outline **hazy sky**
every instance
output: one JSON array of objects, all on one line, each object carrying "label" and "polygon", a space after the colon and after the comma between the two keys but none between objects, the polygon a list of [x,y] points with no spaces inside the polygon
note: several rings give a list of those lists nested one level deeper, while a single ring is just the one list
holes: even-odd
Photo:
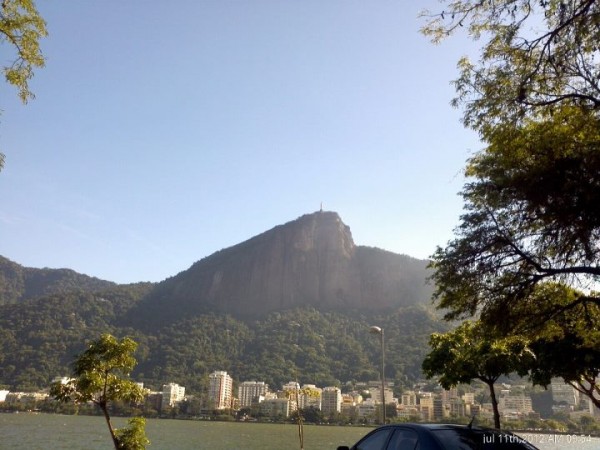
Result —
[{"label": "hazy sky", "polygon": [[[458,57],[477,48],[464,38],[454,38],[436,47],[418,32],[423,21],[416,16],[423,7],[439,8],[437,1],[245,0],[191,0],[65,1],[37,1],[51,35],[41,43],[48,65],[37,72],[31,86],[37,98],[25,106],[19,103],[16,91],[5,83],[0,84],[0,150],[6,154],[5,168],[0,174],[0,255],[29,267],[66,268],[116,282],[158,281],[184,270],[199,259],[319,208],[336,211],[351,229],[355,242],[425,259],[450,238],[461,211],[462,169],[466,158],[481,147],[476,135],[460,125],[460,112],[450,107]],[[10,58],[7,45],[0,48],[3,65]]]}]

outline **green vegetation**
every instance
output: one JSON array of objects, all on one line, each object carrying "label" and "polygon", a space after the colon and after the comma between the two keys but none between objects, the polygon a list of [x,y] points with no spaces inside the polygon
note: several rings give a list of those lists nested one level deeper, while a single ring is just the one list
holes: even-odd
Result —
[{"label": "green vegetation", "polygon": [[465,125],[479,133],[485,147],[468,161],[466,169],[468,180],[462,192],[466,207],[452,240],[433,254],[435,298],[450,320],[477,316],[491,336],[500,335],[525,339],[535,358],[527,370],[534,382],[547,386],[552,377],[562,377],[600,406],[598,318],[600,314],[600,296],[592,290],[600,278],[600,151],[600,62],[597,58],[600,39],[600,4],[593,0],[505,0],[494,2],[459,0],[448,4],[444,11],[434,15],[425,13],[430,20],[422,30],[436,42],[462,28],[474,39],[483,40],[479,61],[475,64],[465,58],[459,62],[460,76],[455,82],[457,94],[454,104],[463,108]]},{"label": "green vegetation", "polygon": [[[0,256],[0,305],[18,302],[59,293],[67,293],[75,291],[94,292],[116,287],[115,283],[80,274],[70,269],[36,269],[24,267]],[[137,283],[131,287],[151,287],[151,283]]]},{"label": "green vegetation", "polygon": [[[29,88],[29,80],[33,77],[35,68],[42,68],[45,64],[45,59],[41,52],[39,41],[47,35],[46,24],[42,17],[38,13],[33,0],[3,0],[0,6],[0,44],[8,43],[16,54],[10,65],[4,66],[3,71],[7,82],[17,88],[19,97],[24,104],[29,100],[35,97]],[[0,152],[0,172],[4,165],[5,155]]]},{"label": "green vegetation", "polygon": [[51,396],[62,402],[69,402],[82,403],[91,402],[100,408],[104,416],[116,450],[143,450],[149,442],[144,433],[145,420],[140,417],[130,419],[128,428],[117,429],[113,427],[109,413],[109,407],[111,403],[116,401],[133,402],[142,402],[144,398],[144,393],[142,388],[128,378],[129,374],[136,364],[136,360],[133,356],[137,345],[131,338],[118,339],[108,334],[103,334],[100,338],[90,343],[88,349],[78,356],[73,365],[73,378],[66,383],[56,382],[51,389]]},{"label": "green vegetation", "polygon": [[479,379],[486,384],[489,389],[494,415],[494,425],[497,430],[501,428],[497,397],[494,389],[494,385],[501,375],[507,376],[514,372],[520,375],[525,375],[529,366],[529,362],[533,357],[527,346],[527,341],[519,337],[514,336],[504,337],[495,337],[478,322],[466,321],[454,330],[444,334],[432,334],[430,340],[432,351],[428,354],[423,363],[423,370],[429,378],[439,375],[439,382],[446,390],[461,384],[469,384],[475,379]]},{"label": "green vegetation", "polygon": [[26,268],[0,257],[0,387],[16,391],[33,391],[47,387],[51,379],[69,374],[71,358],[85,350],[83,344],[104,333],[130,336],[139,344],[135,355],[139,362],[131,376],[152,389],[159,389],[164,383],[175,382],[186,387],[187,392],[198,397],[205,395],[209,372],[226,369],[237,381],[261,380],[276,388],[298,377],[299,382],[328,386],[348,381],[366,381],[378,378],[378,347],[367,331],[375,324],[385,327],[388,334],[386,379],[395,381],[399,388],[421,376],[421,365],[429,335],[433,332],[446,331],[449,327],[425,307],[415,306],[384,310],[377,314],[347,310],[322,312],[310,307],[285,310],[243,320],[223,313],[200,311],[194,314],[183,314],[179,311],[167,320],[151,308],[146,308],[148,294],[157,287],[150,283],[118,285],[65,270]]},{"label": "green vegetation", "polygon": [[35,95],[30,91],[28,82],[34,76],[34,69],[43,67],[45,63],[39,44],[40,39],[47,35],[46,24],[38,12],[32,0],[4,0],[0,6],[0,43],[8,42],[13,48],[16,53],[16,57],[9,66],[4,66],[4,73],[7,82],[13,85],[18,89],[20,99],[25,103]]},{"label": "green vegetation", "polygon": [[548,114],[561,105],[573,105],[583,110],[598,110],[600,105],[599,64],[597,57],[600,39],[600,6],[596,0],[502,0],[496,1],[464,0],[450,1],[442,0],[443,11],[430,12],[426,11],[422,14],[428,21],[421,31],[436,44],[453,34],[463,32],[482,43],[477,62],[472,62],[466,56],[459,61],[460,77],[454,82],[457,94],[453,104],[464,108],[464,124],[484,135],[499,124],[517,124],[525,118],[538,118]]},{"label": "green vegetation", "polygon": [[[168,382],[178,382],[192,394],[201,395],[206,389],[209,373],[215,370],[226,370],[238,381],[261,380],[276,388],[298,376],[300,383],[313,383],[321,386],[338,385],[342,382],[378,379],[378,345],[367,332],[374,322],[386,328],[386,378],[400,386],[421,376],[421,363],[426,351],[428,338],[431,333],[447,331],[448,327],[423,307],[401,308],[387,315],[356,315],[349,313],[320,312],[311,308],[296,309],[273,314],[248,323],[224,314],[205,314],[181,320],[169,326],[141,332],[121,320],[133,306],[137,305],[147,288],[143,285],[123,286],[96,293],[77,292],[59,294],[0,307],[0,384],[11,390],[32,391],[46,387],[54,377],[68,375],[71,358],[84,350],[83,343],[103,333],[131,336],[139,344],[135,355],[139,362],[131,376],[156,390]],[[301,326],[291,326],[292,322]]]}]

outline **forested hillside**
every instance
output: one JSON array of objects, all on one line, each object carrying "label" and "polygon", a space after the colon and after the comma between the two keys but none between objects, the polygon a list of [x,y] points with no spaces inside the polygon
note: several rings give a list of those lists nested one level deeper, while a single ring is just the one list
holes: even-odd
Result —
[{"label": "forested hillside", "polygon": [[0,255],[0,304],[7,304],[51,294],[70,292],[76,290],[91,292],[114,287],[115,283],[80,274],[70,269],[40,269],[24,267]]},{"label": "forested hillside", "polygon": [[384,328],[386,333],[386,378],[402,383],[419,377],[421,362],[427,350],[427,340],[431,332],[445,330],[447,325],[440,322],[422,306],[402,308],[389,315],[355,316],[331,312],[323,313],[309,307],[274,313],[248,324],[225,314],[207,314],[183,320],[152,332],[144,332],[119,323],[124,312],[138,301],[147,285],[106,291],[101,294],[78,293],[51,296],[19,305],[0,305],[0,387],[16,390],[32,390],[46,387],[53,377],[69,375],[73,357],[84,349],[87,341],[96,338],[104,331],[119,336],[131,336],[140,344],[137,352],[138,366],[132,376],[153,388],[159,388],[163,383],[176,382],[187,387],[189,392],[202,393],[210,371],[227,370],[238,381],[257,379],[276,386],[298,377],[301,382],[329,385],[352,380],[361,381],[377,379],[380,357],[379,340],[369,333],[369,326],[375,324]]},{"label": "forested hillside", "polygon": [[0,258],[0,388],[27,390],[45,388],[54,377],[68,375],[73,357],[85,348],[87,342],[106,332],[119,337],[130,336],[138,342],[138,366],[132,375],[153,389],[171,381],[182,384],[192,393],[202,393],[209,372],[226,369],[237,381],[256,379],[278,386],[297,377],[301,382],[328,385],[377,379],[380,357],[379,340],[368,332],[371,324],[385,328],[387,358],[386,378],[402,383],[419,377],[430,333],[447,328],[429,311],[432,287],[426,283],[428,262],[379,249],[355,245],[350,232],[337,213],[319,211],[278,226],[244,242],[206,257],[179,274],[157,284],[147,283],[119,285],[78,274],[72,270],[25,268],[4,258]]}]

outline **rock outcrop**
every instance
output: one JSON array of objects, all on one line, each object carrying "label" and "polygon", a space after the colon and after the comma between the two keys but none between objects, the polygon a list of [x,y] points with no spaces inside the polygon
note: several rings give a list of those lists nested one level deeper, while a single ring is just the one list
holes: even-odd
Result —
[{"label": "rock outcrop", "polygon": [[344,224],[337,213],[318,211],[274,228],[235,246],[222,250],[195,263],[187,270],[162,282],[140,303],[139,308],[151,313],[157,319],[166,321],[211,310],[228,313],[240,317],[256,317],[270,312],[301,306],[312,306],[320,310],[368,309],[379,310],[413,304],[428,302],[431,297],[431,288],[426,286],[427,262],[375,248],[356,246],[348,226]]}]

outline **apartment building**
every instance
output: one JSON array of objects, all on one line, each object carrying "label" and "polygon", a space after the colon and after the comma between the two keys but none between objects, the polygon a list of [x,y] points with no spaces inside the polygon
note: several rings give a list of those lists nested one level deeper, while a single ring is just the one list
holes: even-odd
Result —
[{"label": "apartment building", "polygon": [[173,407],[178,403],[184,400],[185,396],[185,387],[181,386],[176,383],[169,383],[162,386],[161,391],[161,407]]},{"label": "apartment building", "polygon": [[209,376],[209,388],[208,395],[209,401],[211,401],[215,409],[224,409],[231,408],[232,404],[233,382],[232,377],[225,371],[214,371]]},{"label": "apartment building", "polygon": [[238,396],[240,404],[240,407],[251,407],[255,398],[265,395],[269,390],[268,384],[264,382],[250,381],[243,381],[238,387]]},{"label": "apartment building", "polygon": [[337,413],[341,412],[342,397],[341,390],[336,387],[326,387],[322,389],[321,398],[321,411],[326,415]]}]

